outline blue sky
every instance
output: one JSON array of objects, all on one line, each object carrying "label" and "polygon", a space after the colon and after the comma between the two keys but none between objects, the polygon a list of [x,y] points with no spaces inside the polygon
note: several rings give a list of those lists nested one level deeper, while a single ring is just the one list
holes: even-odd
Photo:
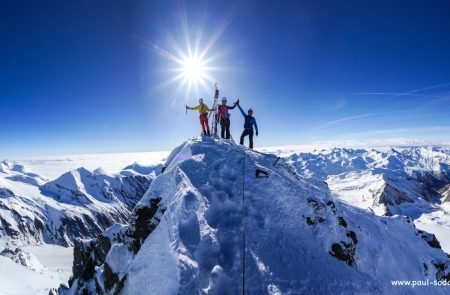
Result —
[{"label": "blue sky", "polygon": [[[173,44],[179,44],[182,51],[187,52],[186,35],[194,44],[201,31],[200,50],[212,44],[206,56],[216,58],[209,65],[217,70],[209,72],[213,80],[217,80],[222,93],[232,101],[239,97],[244,108],[253,107],[260,131],[256,146],[301,144],[318,141],[402,139],[450,141],[450,1],[276,1],[112,1],[2,1],[0,9],[0,118],[0,158],[42,155],[170,150],[189,137],[201,133],[196,112],[185,113],[184,104],[194,105],[201,95],[211,106],[213,90],[213,82],[186,95],[186,85],[180,86],[180,81],[167,85],[176,74],[170,70],[178,65],[162,54],[160,48],[175,55]],[[232,135],[237,139],[242,131],[243,118],[237,111],[232,111]]]}]

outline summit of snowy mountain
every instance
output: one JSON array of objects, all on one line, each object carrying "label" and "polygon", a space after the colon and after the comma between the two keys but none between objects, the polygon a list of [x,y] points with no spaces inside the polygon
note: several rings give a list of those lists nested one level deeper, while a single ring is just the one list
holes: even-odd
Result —
[{"label": "summit of snowy mountain", "polygon": [[[114,225],[94,239],[75,241],[73,274],[68,287],[60,286],[59,294],[234,294],[243,292],[253,294],[346,293],[370,293],[399,294],[406,290],[391,285],[390,280],[435,280],[450,279],[450,260],[435,236],[417,228],[410,218],[398,216],[378,216],[369,211],[352,206],[332,194],[326,183],[328,168],[335,169],[335,176],[345,173],[366,173],[384,186],[377,202],[393,207],[413,201],[411,193],[400,190],[397,183],[386,183],[382,170],[393,170],[401,174],[405,167],[398,160],[401,152],[393,150],[384,154],[373,151],[335,150],[325,154],[296,155],[287,161],[276,156],[248,150],[230,141],[204,137],[191,139],[174,150],[167,159],[164,172],[156,177],[143,197],[134,208],[129,223]],[[438,287],[430,287],[435,294],[446,294],[446,290]],[[408,292],[422,295],[423,289],[411,288]],[[436,167],[433,163],[425,160],[423,167]]]}]

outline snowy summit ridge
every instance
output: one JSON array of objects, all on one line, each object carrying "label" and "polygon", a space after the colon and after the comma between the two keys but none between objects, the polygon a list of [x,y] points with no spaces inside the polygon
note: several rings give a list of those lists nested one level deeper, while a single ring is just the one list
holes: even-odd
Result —
[{"label": "snowy summit ridge", "polygon": [[[248,150],[230,141],[205,138],[193,138],[175,149],[167,159],[165,172],[154,179],[147,192],[134,208],[128,225],[115,224],[95,239],[75,242],[73,274],[68,287],[60,286],[59,294],[237,294],[243,291],[247,294],[352,293],[399,294],[406,290],[390,285],[390,280],[435,280],[450,279],[450,259],[439,247],[434,236],[415,228],[410,218],[395,216],[377,216],[369,211],[350,206],[333,197],[325,182],[317,178],[297,174],[294,168],[276,156]],[[446,294],[445,288],[430,287],[435,294]],[[425,289],[407,289],[411,293],[422,294]]]}]

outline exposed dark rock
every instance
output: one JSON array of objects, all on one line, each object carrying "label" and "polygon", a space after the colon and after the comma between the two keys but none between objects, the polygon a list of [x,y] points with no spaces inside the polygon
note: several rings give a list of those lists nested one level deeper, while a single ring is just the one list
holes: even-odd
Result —
[{"label": "exposed dark rock", "polygon": [[256,169],[255,173],[255,177],[258,178],[267,178],[269,177],[269,173],[265,171],[260,169]]},{"label": "exposed dark rock", "polygon": [[344,226],[342,227],[347,228],[347,223],[343,217],[339,216],[338,219],[338,221],[339,225]]},{"label": "exposed dark rock", "polygon": [[347,231],[346,236],[352,241],[345,242],[347,241],[342,241],[338,243],[333,243],[331,249],[330,254],[338,259],[343,261],[347,263],[349,266],[356,267],[356,261],[355,257],[356,245],[358,242],[356,235],[356,233],[352,231]]},{"label": "exposed dark rock", "polygon": [[137,206],[133,215],[131,222],[131,229],[127,232],[127,236],[133,237],[129,246],[133,253],[137,253],[147,236],[152,232],[159,222],[159,218],[153,219],[158,211],[160,211],[162,215],[165,211],[165,208],[160,208],[159,204],[162,198],[151,198],[149,206]]},{"label": "exposed dark rock", "polygon": [[358,242],[356,235],[356,233],[352,231],[348,231],[346,234],[347,237],[351,238],[351,241],[352,239],[354,245],[356,245]]},{"label": "exposed dark rock", "polygon": [[311,206],[316,214],[318,214],[327,207],[326,206],[326,205],[314,199],[308,199],[308,202]]},{"label": "exposed dark rock", "polygon": [[313,210],[316,215],[313,217],[306,217],[306,220],[307,224],[312,225],[318,223],[322,223],[326,221],[328,220],[324,217],[327,215],[326,210],[330,210],[331,214],[335,215],[337,213],[337,209],[333,201],[329,201],[325,204],[314,199],[308,199],[308,203],[310,204],[313,209]]},{"label": "exposed dark rock", "polygon": [[111,291],[115,285],[117,285],[119,282],[119,276],[115,273],[112,270],[108,263],[105,263],[104,266],[104,273],[103,271],[104,277],[104,284],[105,288],[107,291]]},{"label": "exposed dark rock", "polygon": [[0,188],[0,198],[4,198],[13,197],[14,195],[14,193],[10,190],[6,188]]},{"label": "exposed dark rock", "polygon": [[74,244],[74,258],[72,270],[73,276],[75,278],[81,277],[84,280],[92,279],[95,271],[95,267],[103,264],[106,258],[106,256],[111,247],[111,243],[107,237],[100,235],[97,239],[87,240],[89,241],[84,241],[80,239],[76,240]]},{"label": "exposed dark rock", "polygon": [[330,207],[333,214],[336,214],[337,210],[334,202],[332,201],[328,201],[327,204],[328,207]]},{"label": "exposed dark rock", "polygon": [[442,201],[443,202],[450,202],[450,184],[448,184],[443,188],[439,191],[439,192],[443,198]]},{"label": "exposed dark rock", "polygon": [[10,249],[10,245],[7,244],[5,249],[4,249],[0,252],[0,256],[2,256],[8,258],[14,262],[27,268],[31,270],[38,271],[40,271],[44,268],[41,264],[33,254],[29,253],[24,250],[20,248],[15,247]]},{"label": "exposed dark rock", "polygon": [[[123,226],[119,231],[112,230],[108,230],[108,237],[103,234],[99,235],[96,239],[86,240],[77,240],[75,243],[73,269],[73,275],[68,285],[72,287],[73,282],[77,282],[77,291],[80,295],[89,290],[89,286],[95,285],[98,294],[119,294],[125,282],[126,276],[121,278],[113,270],[106,260],[107,253],[111,250],[112,243],[124,243],[132,253],[136,254],[149,234],[155,229],[165,211],[160,205],[161,198],[152,198],[148,205],[141,204],[136,206],[129,226]],[[97,268],[103,268],[103,282],[96,281],[100,279],[94,275]]]},{"label": "exposed dark rock", "polygon": [[428,233],[421,230],[419,230],[415,233],[428,243],[431,247],[441,249],[441,247],[440,242],[439,242],[434,234]]},{"label": "exposed dark rock", "polygon": [[390,205],[391,206],[398,205],[404,203],[411,203],[413,202],[406,194],[395,187],[389,183],[386,183],[382,188],[378,190],[373,193],[374,199],[374,205],[376,206],[382,204],[386,205],[386,206]]},{"label": "exposed dark rock", "polygon": [[14,229],[10,223],[0,216],[0,231],[3,231],[5,234],[13,239],[15,239],[19,238],[20,234],[20,232]]},{"label": "exposed dark rock", "polygon": [[424,276],[428,276],[429,272],[428,269],[428,265],[425,263],[423,263],[424,272]]},{"label": "exposed dark rock", "polygon": [[417,174],[416,172],[416,179],[421,185],[420,195],[424,199],[430,202],[437,201],[441,196],[440,191],[444,190],[449,184],[450,180],[447,175],[442,175],[429,173]]},{"label": "exposed dark rock", "polygon": [[343,261],[347,263],[349,266],[356,267],[356,263],[354,257],[354,249],[351,244],[347,243],[341,241],[340,243],[334,243],[331,248],[330,254],[338,259]]},{"label": "exposed dark rock", "polygon": [[432,262],[436,270],[436,280],[439,281],[444,281],[444,280],[450,283],[450,262],[443,263],[443,262],[440,263],[436,262]]}]

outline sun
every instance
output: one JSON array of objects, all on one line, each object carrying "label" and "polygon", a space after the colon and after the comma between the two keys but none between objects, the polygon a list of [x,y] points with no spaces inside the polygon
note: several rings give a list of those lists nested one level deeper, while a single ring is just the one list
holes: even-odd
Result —
[{"label": "sun", "polygon": [[[223,72],[235,71],[227,62],[224,66],[224,57],[229,54],[230,50],[229,46],[217,45],[221,36],[224,32],[230,21],[230,17],[225,18],[215,31],[210,36],[206,36],[202,26],[196,26],[196,30],[189,27],[186,17],[183,13],[180,16],[182,25],[179,31],[183,34],[177,38],[177,34],[167,34],[165,40],[165,44],[151,44],[144,40],[140,40],[159,55],[168,61],[163,67],[164,77],[161,82],[153,88],[157,90],[164,88],[172,88],[177,94],[173,97],[182,97],[185,101],[192,99],[191,95],[201,96],[205,96],[212,92],[212,85],[215,85],[219,77],[223,78]],[[185,93],[182,96],[178,95],[179,91]]]},{"label": "sun", "polygon": [[193,84],[200,83],[206,79],[207,70],[205,61],[204,61],[198,57],[190,57],[184,59],[181,64],[181,71],[184,79]]}]

